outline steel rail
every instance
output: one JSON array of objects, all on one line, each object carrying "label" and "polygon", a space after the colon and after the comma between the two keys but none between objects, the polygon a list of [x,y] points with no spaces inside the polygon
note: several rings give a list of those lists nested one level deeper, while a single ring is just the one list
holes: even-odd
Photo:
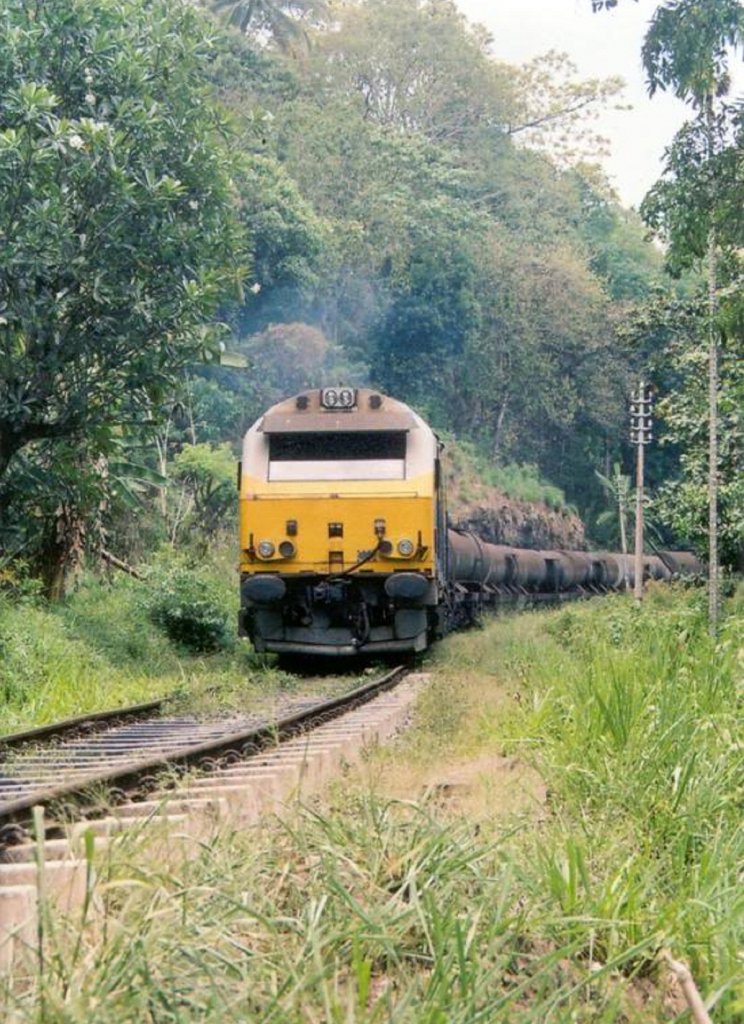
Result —
[{"label": "steel rail", "polygon": [[338,717],[345,712],[366,703],[385,691],[394,687],[406,671],[405,666],[399,665],[381,677],[364,684],[344,694],[317,703],[281,718],[264,722],[256,726],[226,733],[167,754],[136,759],[122,759],[121,765],[78,779],[36,789],[15,800],[0,803],[0,826],[15,823],[34,806],[69,798],[83,801],[86,794],[91,790],[113,784],[123,790],[134,787],[144,776],[152,779],[152,774],[167,768],[175,768],[182,771],[207,759],[212,760],[229,754],[247,757],[274,743],[325,721]]},{"label": "steel rail", "polygon": [[27,730],[0,736],[0,756],[6,751],[20,746],[42,740],[46,741],[57,738],[67,738],[79,731],[89,732],[88,726],[99,726],[104,727],[127,719],[150,715],[159,710],[165,705],[167,698],[159,699],[134,705],[92,713],[59,721]]}]

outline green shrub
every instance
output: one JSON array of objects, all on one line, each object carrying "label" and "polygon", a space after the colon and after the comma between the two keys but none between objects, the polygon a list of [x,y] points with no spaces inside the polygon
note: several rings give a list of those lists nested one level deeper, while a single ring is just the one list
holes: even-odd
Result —
[{"label": "green shrub", "polygon": [[27,562],[21,559],[3,561],[0,558],[0,598],[6,597],[16,604],[35,604],[42,600],[43,594],[43,583],[32,576]]},{"label": "green shrub", "polygon": [[79,587],[67,601],[53,608],[54,613],[64,624],[69,635],[79,640],[117,670],[152,676],[178,670],[179,654],[165,641],[161,631],[154,626],[143,599],[147,592],[148,584],[120,574],[110,579],[101,579],[88,574],[83,579]]},{"label": "green shrub", "polygon": [[172,641],[194,652],[210,652],[225,649],[232,645],[232,632],[228,625],[231,611],[225,590],[215,579],[202,569],[189,567],[181,562],[166,567],[154,569],[149,577],[146,604],[151,619]]}]

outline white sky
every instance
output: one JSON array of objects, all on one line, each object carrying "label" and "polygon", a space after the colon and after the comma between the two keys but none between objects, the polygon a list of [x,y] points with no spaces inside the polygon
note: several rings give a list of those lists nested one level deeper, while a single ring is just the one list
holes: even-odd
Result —
[{"label": "white sky", "polygon": [[624,204],[637,206],[661,172],[663,153],[675,132],[689,115],[684,104],[669,94],[657,93],[652,100],[648,98],[641,62],[640,51],[647,23],[658,4],[653,0],[621,0],[615,10],[592,13],[590,0],[457,0],[457,4],[467,17],[486,26],[494,38],[494,57],[518,64],[551,49],[568,53],[583,77],[621,76],[628,84],[623,99],[634,108],[627,111],[607,110],[596,123],[596,130],[610,140],[611,155],[601,161]]}]

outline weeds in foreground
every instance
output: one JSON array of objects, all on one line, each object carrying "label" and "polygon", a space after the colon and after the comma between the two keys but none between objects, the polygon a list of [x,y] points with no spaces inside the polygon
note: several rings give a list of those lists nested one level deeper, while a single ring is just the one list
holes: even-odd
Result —
[{"label": "weeds in foreground", "polygon": [[[741,804],[744,764],[741,749],[742,593],[732,598],[719,640],[708,637],[703,593],[653,587],[641,612],[623,597],[493,624],[466,649],[467,671],[458,670],[460,637],[439,658],[445,675],[470,679],[463,694],[472,709],[459,715],[469,725],[448,737],[455,750],[493,745],[536,766],[549,788],[551,817],[547,828],[523,838],[523,885],[532,888],[542,902],[547,933],[560,942],[575,937],[586,956],[605,962],[637,944],[651,941],[636,965],[642,973],[650,969],[657,951],[667,944],[680,952],[715,995],[721,1020],[734,1020],[742,1007],[744,980],[739,953],[744,932],[744,893],[739,882],[744,850]],[[507,698],[491,708],[473,692],[471,665],[480,658]]]},{"label": "weeds in foreground", "polygon": [[127,1022],[201,1020],[398,1022],[613,1021],[626,1001],[617,977],[649,944],[644,941],[601,964],[581,963],[578,938],[545,939],[543,920],[530,909],[508,834],[486,841],[472,824],[451,825],[437,820],[426,807],[360,795],[348,796],[329,814],[307,809],[287,823],[244,834],[223,835],[175,865],[142,867],[124,845],[111,854],[99,885],[100,909],[86,929],[54,930],[47,936],[42,972],[36,965],[34,983],[0,995],[8,1020]]}]

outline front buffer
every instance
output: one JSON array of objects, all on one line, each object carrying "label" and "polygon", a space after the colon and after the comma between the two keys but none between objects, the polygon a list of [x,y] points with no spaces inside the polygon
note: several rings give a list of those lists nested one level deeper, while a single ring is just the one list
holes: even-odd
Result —
[{"label": "front buffer", "polygon": [[434,580],[416,572],[400,571],[388,574],[373,573],[343,576],[258,574],[244,576],[241,587],[241,634],[249,636],[257,652],[335,656],[417,653],[424,650],[437,631],[437,586]]}]

